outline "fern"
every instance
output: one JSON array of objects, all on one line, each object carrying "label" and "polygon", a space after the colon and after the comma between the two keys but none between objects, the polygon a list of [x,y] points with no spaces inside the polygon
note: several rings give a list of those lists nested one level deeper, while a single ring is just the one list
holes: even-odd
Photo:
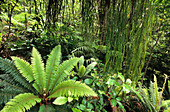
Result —
[{"label": "fern", "polygon": [[[147,105],[150,111],[153,112],[151,111],[158,112],[160,110],[160,106],[162,101],[160,101],[161,97],[161,95],[159,96],[158,86],[157,83],[157,79],[155,75],[154,76],[154,84],[151,80],[149,89],[142,89],[140,85],[139,84],[139,89],[141,93],[142,97],[145,101],[146,104],[144,105]],[[164,86],[166,82],[167,78],[166,76],[165,79],[165,80],[161,94],[163,93]]]},{"label": "fern", "polygon": [[[36,105],[37,103],[44,104],[43,106],[40,106],[39,112],[44,111],[44,107],[46,111],[57,111],[59,108],[55,106],[54,109],[52,105],[47,105],[52,103],[52,99],[50,98],[55,98],[63,95],[72,96],[84,96],[84,95],[88,96],[90,95],[97,96],[97,95],[91,88],[84,84],[78,83],[80,82],[70,81],[72,80],[61,82],[66,78],[69,73],[79,61],[79,58],[72,58],[60,64],[61,50],[61,46],[59,45],[54,48],[50,54],[48,59],[47,61],[46,68],[44,68],[44,64],[40,55],[38,51],[34,48],[33,48],[32,52],[32,56],[31,65],[27,62],[21,59],[16,57],[12,57],[16,66],[16,68],[14,65],[10,60],[5,61],[3,59],[0,61],[4,63],[0,65],[0,66],[3,70],[7,69],[5,72],[10,74],[6,74],[0,75],[0,83],[2,87],[1,89],[0,87],[0,97],[2,97],[0,100],[1,103],[6,103],[6,106],[3,108],[2,112],[8,112],[12,111],[17,112],[28,111],[31,107]],[[29,110],[32,111],[38,111],[36,107]],[[27,86],[22,85],[26,83],[20,82],[18,81],[23,81],[22,80],[26,82]],[[6,61],[8,65],[8,67],[5,68],[4,66]],[[14,98],[7,103],[6,102],[11,98]],[[29,88],[33,88],[34,87],[31,92]],[[12,78],[15,77],[14,79]],[[28,89],[26,88],[29,87]]]},{"label": "fern", "polygon": [[[159,95],[157,83],[157,79],[155,75],[154,76],[154,91],[155,95],[154,93],[155,101],[155,105],[154,105],[156,109],[159,108],[158,105],[159,107]],[[158,109],[158,110],[159,110],[160,109]]]},{"label": "fern", "polygon": [[33,47],[32,54],[32,67],[34,75],[35,82],[36,84],[34,85],[37,85],[39,89],[37,91],[41,93],[39,94],[42,94],[44,89],[45,89],[46,81],[46,76],[44,70],[44,62],[43,64],[42,59],[38,51],[34,48]]},{"label": "fern", "polygon": [[49,98],[53,98],[61,96],[76,96],[74,97],[79,96],[88,96],[93,95],[91,96],[96,96],[98,95],[94,92],[93,92],[91,88],[90,88],[86,85],[82,83],[73,81],[74,80],[67,80],[69,81],[65,81],[59,84],[59,85],[55,87],[53,91],[49,97]]},{"label": "fern", "polygon": [[28,80],[26,81],[32,82],[34,80],[33,73],[31,66],[29,63],[21,59],[16,57],[12,57],[12,59],[13,59],[16,66],[19,70],[20,72],[23,76],[24,77]]},{"label": "fern", "polygon": [[4,59],[0,57],[0,69],[5,72],[5,73],[10,75],[10,77],[12,77],[15,81],[23,86],[23,87],[28,89],[33,92],[34,91],[35,91],[32,87],[32,85],[28,84],[30,83],[26,81],[25,78],[22,77],[22,76],[17,69],[13,62],[7,59]]},{"label": "fern", "polygon": [[41,99],[36,96],[32,95],[34,94],[28,93],[24,93],[26,94],[20,94],[18,95],[13,99],[8,102],[1,112],[25,112],[25,110],[29,110],[32,106],[36,105],[37,101],[38,103],[41,102]]},{"label": "fern", "polygon": [[66,72],[70,72],[77,63],[79,60],[79,58],[72,58],[69,60],[65,61],[58,67],[56,73],[55,71],[55,75],[52,76],[51,84],[49,85],[51,85],[50,88],[50,89],[54,90],[52,89],[59,83],[67,76]]},{"label": "fern", "polygon": [[56,46],[52,51],[48,58],[46,66],[46,75],[47,77],[46,82],[47,80],[46,91],[50,90],[49,89],[50,82],[52,79],[52,75],[54,75],[56,70],[59,65],[61,56],[61,46]]}]

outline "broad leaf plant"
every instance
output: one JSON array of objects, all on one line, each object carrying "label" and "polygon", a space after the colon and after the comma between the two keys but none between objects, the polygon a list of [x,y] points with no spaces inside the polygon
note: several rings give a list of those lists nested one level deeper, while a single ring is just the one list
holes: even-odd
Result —
[{"label": "broad leaf plant", "polygon": [[13,61],[7,60],[9,59],[4,59],[0,58],[0,68],[7,74],[1,74],[0,77],[0,104],[4,103],[5,105],[1,112],[21,112],[30,111],[30,109],[35,109],[38,105],[38,108],[39,112],[50,111],[56,112],[59,111],[57,107],[53,106],[55,104],[60,104],[56,101],[60,101],[60,99],[68,97],[91,96],[97,96],[97,94],[89,87],[85,84],[81,83],[77,81],[70,80],[66,80],[69,73],[74,67],[78,62],[81,59],[75,57],[65,61],[64,62],[60,64],[61,54],[61,46],[59,45],[53,49],[48,57],[47,62],[45,67],[40,54],[35,47],[34,49],[33,47],[32,53],[31,64],[28,62],[20,58],[16,57],[12,57]]}]

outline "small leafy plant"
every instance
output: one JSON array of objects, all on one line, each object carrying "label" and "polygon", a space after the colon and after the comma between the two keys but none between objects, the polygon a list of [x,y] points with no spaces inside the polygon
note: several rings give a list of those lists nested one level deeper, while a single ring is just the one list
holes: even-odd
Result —
[{"label": "small leafy plant", "polygon": [[[30,62],[24,61],[24,60],[17,57],[12,57],[16,66],[17,67],[14,66],[12,62],[6,59],[0,59],[0,68],[6,72],[7,74],[2,75],[1,78],[0,83],[3,87],[0,90],[1,102],[3,102],[7,104],[5,106],[1,111],[2,112],[21,112],[29,111],[34,106],[39,106],[38,110],[41,112],[43,111],[54,112],[59,111],[58,107],[57,107],[52,104],[56,104],[60,105],[64,104],[71,99],[73,99],[69,97],[75,96],[73,97],[86,96],[97,96],[97,94],[89,87],[85,84],[81,83],[77,81],[69,80],[65,80],[69,74],[69,73],[78,62],[80,58],[72,58],[60,64],[61,52],[61,47],[62,46],[58,45],[52,51],[49,56],[45,68],[41,57],[37,49],[33,48],[32,53],[31,64],[28,63]],[[13,95],[13,91],[14,89],[14,93],[16,92],[17,93]],[[8,100],[11,99],[8,103],[6,103]],[[13,79],[12,80],[11,82],[9,78]],[[15,96],[12,100],[11,98],[14,96]],[[11,97],[10,95],[11,92]]]}]

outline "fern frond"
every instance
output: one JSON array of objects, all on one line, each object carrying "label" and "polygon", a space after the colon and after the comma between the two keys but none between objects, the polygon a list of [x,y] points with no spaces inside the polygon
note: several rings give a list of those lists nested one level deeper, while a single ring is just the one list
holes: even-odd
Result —
[{"label": "fern frond", "polygon": [[0,104],[4,103],[5,104],[6,103],[15,96],[19,94],[16,94],[16,93],[12,91],[13,92],[9,91],[1,91],[0,89]]},{"label": "fern frond", "polygon": [[[22,89],[17,87],[9,86],[8,87],[4,87],[0,89],[0,104],[4,103],[5,104],[6,103],[15,96],[22,93],[26,93],[23,91],[22,90]],[[0,83],[1,85],[1,81]]]},{"label": "fern frond", "polygon": [[84,65],[84,56],[81,56],[79,62],[79,68]]},{"label": "fern frond", "polygon": [[41,99],[39,97],[32,95],[34,94],[28,93],[24,93],[26,94],[20,94],[15,97],[13,98],[15,99],[10,100],[2,110],[1,112],[25,112],[25,111],[30,109],[32,106],[37,105],[35,104],[41,102]]},{"label": "fern frond", "polygon": [[10,76],[9,74],[1,74],[0,77],[0,85],[3,86],[4,90],[6,88],[13,90],[12,89],[20,91],[30,93],[28,92],[32,92],[36,94],[37,92],[32,86],[32,91],[31,91],[28,89],[24,87],[24,86],[17,82],[11,77]]},{"label": "fern frond", "polygon": [[4,59],[0,57],[0,69],[6,73],[7,74],[9,74],[9,78],[10,77],[14,80],[16,80],[14,81],[20,84],[25,88],[27,88],[30,92],[34,92],[35,91],[32,86],[29,82],[25,80],[26,79],[22,77],[22,76],[17,69],[13,62],[7,59]]},{"label": "fern frond", "polygon": [[50,84],[49,89],[53,90],[53,89],[56,85],[57,84],[61,82],[67,75],[66,73],[69,73],[77,63],[79,60],[79,58],[72,58],[68,60],[63,62],[57,69],[57,72],[56,70],[55,75],[53,75],[51,79],[52,79]]},{"label": "fern frond", "polygon": [[91,53],[93,55],[94,54],[94,50],[91,46],[91,44],[89,45],[82,45],[79,47],[73,50],[72,53],[76,54],[74,55],[76,56],[78,56],[85,55],[83,56],[87,57],[87,55]]},{"label": "fern frond", "polygon": [[33,48],[32,53],[32,61],[31,59],[32,63],[33,74],[34,72],[33,76],[34,75],[35,82],[38,87],[38,88],[36,86],[36,89],[38,89],[37,91],[41,94],[42,94],[44,89],[45,89],[46,82],[45,78],[46,80],[46,76],[44,70],[44,62],[43,64],[41,56],[37,50],[38,49]]},{"label": "fern frond", "polygon": [[154,91],[155,95],[154,93],[155,99],[155,109],[156,107],[156,110],[159,105],[159,95],[157,83],[157,79],[155,75],[154,76]]},{"label": "fern frond", "polygon": [[55,98],[61,96],[76,96],[74,97],[79,96],[97,96],[97,95],[90,87],[85,84],[75,81],[71,80],[69,80],[67,81],[62,82],[57,86],[56,86],[51,94],[48,98]]},{"label": "fern frond", "polygon": [[34,80],[33,73],[32,69],[30,64],[22,59],[15,57],[10,57],[13,59],[16,66],[18,70],[19,70],[23,77],[25,77],[27,81],[32,82]]},{"label": "fern frond", "polygon": [[54,75],[57,68],[60,63],[61,53],[61,46],[59,45],[55,47],[51,52],[48,58],[46,66],[46,91],[48,91],[50,82],[52,79],[51,80],[52,77],[50,76]]},{"label": "fern frond", "polygon": [[139,86],[139,90],[144,101],[143,103],[144,107],[149,109],[150,111],[151,112],[152,112],[152,108],[151,103],[149,99],[149,95],[148,90],[144,88],[144,90],[141,86],[140,84]]},{"label": "fern frond", "polygon": [[4,80],[2,81],[0,78],[0,86],[4,88],[1,88],[0,90],[4,90],[7,89],[16,91],[21,92],[28,92],[28,91],[16,84],[12,84],[7,82]]},{"label": "fern frond", "polygon": [[154,90],[154,85],[151,80],[150,83],[149,90],[150,94],[150,98],[153,105],[155,105],[155,98],[154,93],[155,95]]}]

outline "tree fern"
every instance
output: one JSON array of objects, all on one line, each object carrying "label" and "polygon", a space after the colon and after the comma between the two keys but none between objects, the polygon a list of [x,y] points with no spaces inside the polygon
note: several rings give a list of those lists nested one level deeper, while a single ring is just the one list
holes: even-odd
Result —
[{"label": "tree fern", "polygon": [[96,96],[98,95],[94,92],[93,92],[91,88],[90,88],[86,85],[82,83],[73,81],[74,80],[67,80],[69,81],[65,81],[61,83],[57,86],[55,87],[53,91],[49,97],[50,98],[52,98],[62,96],[76,96],[74,97],[79,96],[86,96],[93,95],[91,96]]},{"label": "tree fern", "polygon": [[8,102],[1,112],[25,112],[25,110],[29,110],[32,106],[37,105],[35,104],[41,102],[41,99],[39,97],[32,95],[34,94],[28,93],[24,93],[26,94],[21,94],[17,96],[13,99]]}]

